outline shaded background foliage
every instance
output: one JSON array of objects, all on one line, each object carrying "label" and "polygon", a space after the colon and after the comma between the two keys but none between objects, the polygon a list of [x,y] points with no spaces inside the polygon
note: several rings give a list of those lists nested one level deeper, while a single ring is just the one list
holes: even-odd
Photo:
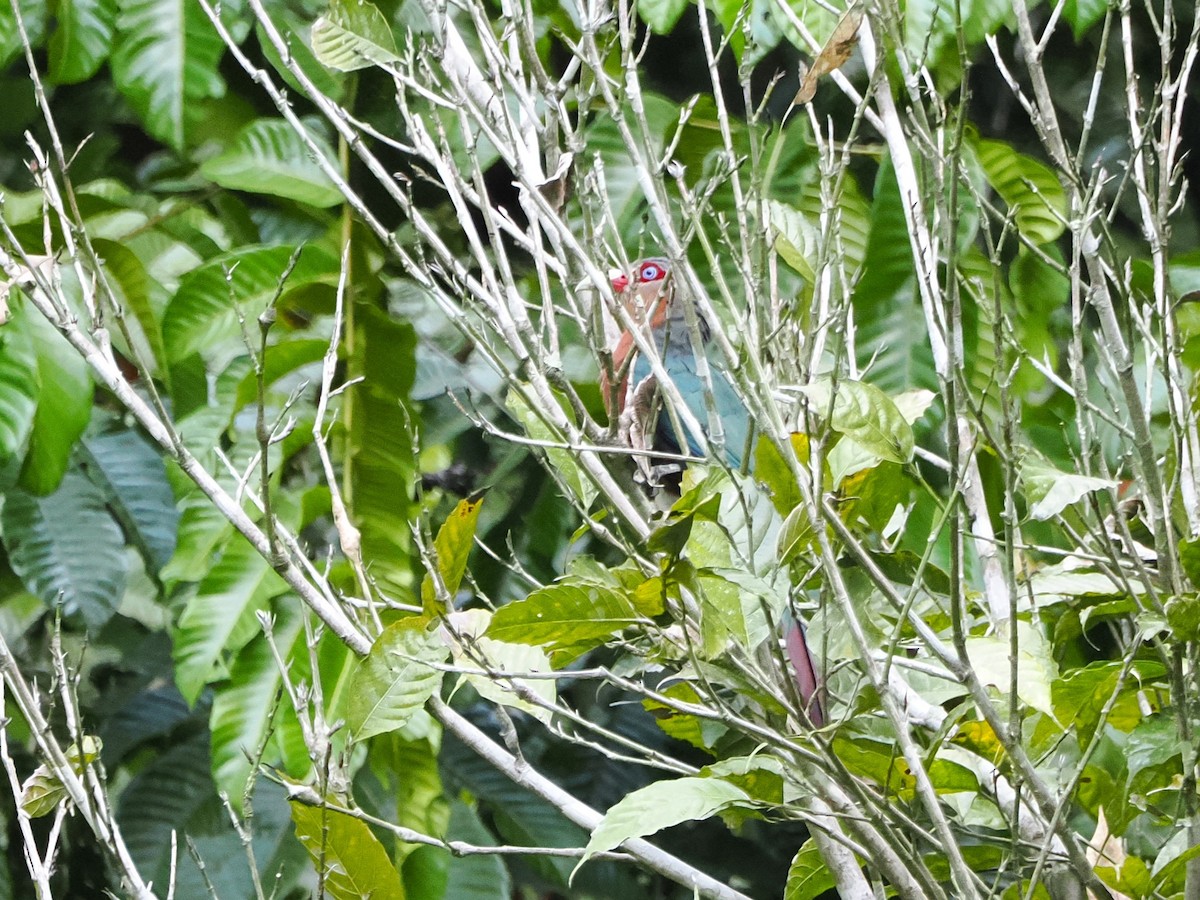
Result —
[{"label": "shaded background foliage", "polygon": [[[332,583],[353,593],[354,575],[337,553],[329,498],[312,448],[313,374],[329,340],[342,237],[353,234],[352,287],[340,376],[353,380],[334,428],[346,498],[360,527],[372,576],[391,596],[419,602],[422,568],[411,538],[412,522],[441,522],[472,489],[488,488],[476,532],[491,554],[476,554],[461,593],[503,603],[529,593],[514,561],[537,583],[550,583],[581,557],[616,566],[620,557],[587,533],[534,451],[481,433],[460,408],[515,430],[502,381],[361,224],[265,96],[232,60],[198,4],[156,0],[30,0],[19,10],[69,152],[79,211],[129,326],[113,338],[143,390],[154,384],[191,448],[232,487],[256,454],[255,413],[295,416],[298,427],[270,449],[275,511],[331,569]],[[80,671],[78,691],[88,729],[100,735],[123,830],[138,866],[159,885],[168,878],[171,830],[189,835],[219,897],[252,896],[249,870],[217,791],[241,811],[257,758],[301,780],[314,774],[259,620],[264,613],[297,679],[312,671],[297,601],[282,580],[147,440],[38,313],[14,295],[0,341],[0,485],[4,489],[0,626],[25,671],[47,678],[50,632],[61,609],[64,647]],[[1028,450],[1046,465],[1073,472],[1079,452],[1070,400],[994,335],[991,308],[1003,308],[1013,343],[1058,368],[1072,331],[1063,261],[1063,191],[982,41],[995,30],[1003,58],[1014,58],[1011,11],[1001,0],[962,2],[964,61],[946,4],[908,2],[904,29],[910,51],[923,53],[940,94],[962,103],[967,119],[964,159],[972,180],[1043,257],[1010,241],[990,259],[984,238],[997,219],[964,192],[958,214],[959,265],[988,286],[963,306],[973,404],[997,416],[996,367],[1020,366],[1013,387]],[[387,820],[463,840],[580,847],[587,835],[418,716],[397,733],[379,736],[355,763],[354,794],[363,808]],[[896,175],[873,134],[858,147],[837,202],[852,273],[858,367],[886,395],[939,386],[927,343]],[[822,206],[819,159],[801,114],[783,123],[796,87],[798,53],[773,5],[755,0],[741,29],[741,4],[713,3],[711,13],[734,39],[720,72],[742,147],[772,150],[768,189],[801,258]],[[707,66],[696,51],[701,21],[691,4],[658,0],[639,5],[649,124],[661,142],[674,133],[683,103],[696,102],[677,154],[692,189],[722,177]],[[443,851],[389,843],[411,897],[689,896],[688,891],[627,867],[593,861],[567,886],[571,864],[517,858],[453,860]],[[1102,808],[1136,854],[1152,862],[1176,830],[1170,816],[1128,810],[1131,796],[1168,791],[1181,760],[1158,718],[1131,719],[1099,751],[1074,817],[1086,820]],[[40,247],[43,224],[23,132],[48,143],[10,8],[0,6],[0,170],[4,219],[23,246]],[[665,833],[663,846],[753,896],[778,896],[804,831],[794,823],[744,822],[734,836],[714,819]],[[1121,657],[1110,625],[1138,609],[1131,597],[1070,582],[1043,609],[1063,677],[1054,681],[1056,710],[1094,697],[1092,661]],[[852,498],[876,538],[897,502],[912,505],[893,560],[913,582],[914,571],[936,519],[946,480],[933,468],[884,463]],[[517,717],[524,755],[587,802],[603,809],[651,779],[647,771],[548,736],[533,719]],[[374,69],[346,75],[321,68],[303,44],[324,4],[272,2],[268,12],[289,27],[300,62],[325,91],[386,135],[396,129],[392,80]],[[1045,56],[1068,127],[1080,128],[1108,7],[1097,0],[1073,0]],[[304,896],[313,883],[281,788],[260,778],[253,799],[253,857],[278,896]],[[606,168],[610,202],[630,255],[655,247],[656,235],[616,131],[597,114],[584,131]],[[582,680],[560,690],[585,717],[701,766],[712,754],[670,739],[636,700]],[[449,241],[459,240],[454,212],[411,157],[381,144],[377,151]],[[88,836],[72,821],[55,883],[64,896],[94,894],[105,885]],[[1088,166],[1127,159],[1122,93],[1115,83],[1100,92]],[[537,4],[540,55],[562,72],[578,29],[570,5]],[[1148,264],[1134,199],[1116,179],[1106,188],[1121,209],[1110,234],[1143,284]],[[254,63],[290,79],[242,3],[222,3],[221,15]],[[329,634],[313,650],[332,709],[351,691],[353,659]],[[885,740],[866,731],[844,737],[851,772],[892,785]],[[356,162],[343,163],[350,181],[404,245],[416,244],[411,227]],[[576,346],[564,354],[564,371],[597,418],[604,418],[592,359]],[[377,3],[399,42],[419,45],[429,26],[415,2]],[[252,368],[258,316],[270,304],[276,312],[261,397]],[[28,891],[11,823],[0,897]],[[1195,245],[1198,212],[1190,195],[1173,220],[1173,242],[1184,252]],[[466,687],[454,701],[491,732],[501,729],[492,708]],[[1200,286],[1200,257],[1187,251],[1172,257],[1177,288]],[[177,895],[203,896],[202,873],[181,850]],[[503,206],[513,175],[498,160],[485,167],[493,202]],[[1028,535],[1049,546],[1072,546],[1058,523],[1027,522]],[[916,444],[939,453],[942,423],[937,408],[916,430]],[[817,106],[839,121],[854,117],[851,103],[824,85]],[[785,293],[812,298],[803,265],[779,267]],[[765,118],[749,125],[738,69],[749,70],[751,108],[766,100]],[[801,1],[791,6],[822,35],[835,20]],[[982,461],[993,510],[1001,509],[1002,472]],[[331,160],[343,152],[328,127],[312,119]],[[714,190],[713,210],[732,214],[732,193]],[[1196,361],[1200,323],[1192,323],[1184,359]],[[813,632],[833,643],[827,610],[820,611]],[[933,567],[949,568],[945,537],[932,553]],[[795,304],[790,326],[810,327],[803,302]],[[1118,442],[1111,439],[1112,470],[1124,470]],[[618,651],[597,649],[591,659],[614,663]],[[297,111],[315,112],[294,90]],[[846,72],[864,81],[856,59]],[[1043,23],[1052,6],[1033,6]]]}]

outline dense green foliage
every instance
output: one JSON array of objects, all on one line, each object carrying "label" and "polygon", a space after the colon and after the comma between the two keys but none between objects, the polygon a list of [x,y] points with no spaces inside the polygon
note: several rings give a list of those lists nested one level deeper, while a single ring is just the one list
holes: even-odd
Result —
[{"label": "dense green foliage", "polygon": [[[417,0],[221,2],[217,27],[200,0],[58,0],[0,6],[0,190],[8,317],[0,329],[0,628],[17,672],[42,687],[44,712],[63,745],[94,735],[118,828],[142,878],[181,897],[303,896],[448,898],[693,896],[692,890],[623,859],[450,853],[387,825],[466,844],[610,850],[642,834],[749,897],[815,898],[839,884],[826,830],[839,814],[866,877],[913,896],[1046,896],[1056,877],[1133,897],[1181,897],[1200,849],[1194,707],[1200,636],[1195,367],[1199,366],[1197,203],[1181,186],[1188,135],[1157,129],[1174,108],[1150,86],[1187,72],[1192,10],[1180,3],[1160,45],[1145,8],[1123,14],[1096,0],[1029,4],[1036,28],[1056,25],[1037,68],[1051,85],[1067,159],[1018,100],[1036,98],[1012,5],[1002,0],[867,5],[878,69],[857,53],[838,74],[869,96],[861,105],[825,78],[813,106],[791,108],[797,62],[825,42],[841,16],[811,2],[646,0],[627,12],[563,4],[470,3],[453,15],[504,115],[455,80],[439,6]],[[760,426],[752,475],[694,463],[657,511],[625,454],[591,451],[622,437],[604,416],[599,271],[674,245],[715,324],[720,355]],[[591,834],[481,758],[439,718],[438,697],[583,802],[609,814]],[[118,865],[79,815],[57,836],[34,821],[38,841],[60,840],[55,896],[121,890]],[[814,730],[799,707],[777,636],[793,615],[803,620],[825,676],[830,725]],[[7,753],[49,814],[62,799],[28,720],[7,704]],[[6,800],[0,898],[31,896],[15,799]],[[1128,123],[1130,75],[1143,76],[1142,148]],[[490,52],[501,39],[530,75],[518,85]],[[294,579],[306,580],[341,610],[318,618]],[[521,115],[538,124],[529,144],[502,127]],[[228,505],[217,505],[192,468],[210,472]],[[130,399],[174,430],[155,434]],[[902,109],[889,133],[882,90]],[[523,151],[545,165],[535,187]],[[266,536],[256,545],[231,510]],[[1175,95],[1194,114],[1190,80]],[[51,322],[33,295],[58,303]]]}]

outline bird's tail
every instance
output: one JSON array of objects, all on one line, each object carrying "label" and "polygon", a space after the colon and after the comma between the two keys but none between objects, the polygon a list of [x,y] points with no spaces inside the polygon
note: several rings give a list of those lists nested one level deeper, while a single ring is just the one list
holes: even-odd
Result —
[{"label": "bird's tail", "polygon": [[792,676],[798,691],[800,698],[813,725],[819,728],[825,724],[825,717],[819,689],[820,683],[816,668],[808,646],[803,625],[797,620],[792,620],[786,625],[785,644],[786,655],[792,670]]}]

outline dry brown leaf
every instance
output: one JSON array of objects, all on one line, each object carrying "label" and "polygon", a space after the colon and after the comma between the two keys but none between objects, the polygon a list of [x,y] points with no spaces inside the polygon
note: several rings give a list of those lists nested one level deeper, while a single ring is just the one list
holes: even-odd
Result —
[{"label": "dry brown leaf", "polygon": [[810,102],[815,95],[819,79],[841,67],[849,58],[858,42],[858,32],[864,17],[863,5],[855,2],[847,11],[839,21],[831,35],[803,77],[800,88],[793,102],[793,106],[799,106]]}]

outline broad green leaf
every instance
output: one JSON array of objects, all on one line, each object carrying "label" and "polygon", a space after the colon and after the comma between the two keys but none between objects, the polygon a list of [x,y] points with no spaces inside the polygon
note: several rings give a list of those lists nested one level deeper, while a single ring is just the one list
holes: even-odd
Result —
[{"label": "broad green leaf", "polygon": [[898,506],[906,505],[916,484],[915,480],[902,467],[890,462],[883,463],[844,478],[838,482],[841,503],[839,510],[844,521],[853,527],[862,522],[871,532],[882,533],[889,527],[898,528],[894,518]]},{"label": "broad green leaf", "polygon": [[881,786],[907,800],[915,796],[916,778],[905,759],[897,752],[894,744],[857,736],[839,736],[834,737],[834,747],[838,758],[851,773],[869,778]]},{"label": "broad green leaf", "polygon": [[611,588],[590,582],[564,580],[537,590],[521,600],[510,602],[496,611],[485,635],[498,641],[555,647],[602,643],[609,636],[642,620],[629,600]]},{"label": "broad green leaf", "polygon": [[[335,100],[340,99],[344,94],[345,78],[321,64],[314,55],[311,48],[311,30],[307,26],[307,22],[291,10],[277,8],[272,11],[272,19],[286,41],[290,60],[295,63],[321,93]],[[268,61],[293,90],[303,94],[303,86],[285,64],[279,53],[260,23],[256,23],[255,31],[259,46]]]},{"label": "broad green leaf", "polygon": [[1194,588],[1200,588],[1200,539],[1181,539],[1179,543],[1179,559],[1181,566]]},{"label": "broad green leaf", "polygon": [[[465,499],[460,501],[440,528],[434,543],[438,571],[442,586],[452,601],[457,592],[466,569],[470,551],[474,545],[476,525],[483,502],[483,497],[476,499]],[[422,601],[427,614],[443,611],[432,576],[427,573],[422,583]]]},{"label": "broad green leaf", "polygon": [[[754,472],[756,479],[766,487],[776,508],[780,515],[786,516],[800,504],[802,498],[799,487],[790,466],[770,440],[761,440],[756,443]],[[792,433],[790,437],[791,448],[802,467],[807,466],[810,456],[808,435],[801,433]]]},{"label": "broad green leaf", "polygon": [[314,864],[324,868],[321,873],[326,893],[336,900],[404,900],[406,895],[400,877],[385,848],[366,823],[359,819],[327,808],[307,805],[293,799],[291,806],[297,836],[307,850]]},{"label": "broad green leaf", "polygon": [[[228,680],[218,685],[215,690],[210,720],[212,739],[212,773],[217,787],[227,793],[236,810],[240,809],[247,779],[253,771],[248,754],[253,754],[262,744],[269,728],[282,676],[266,635],[260,632],[251,642],[242,648],[230,667]],[[272,633],[275,646],[285,661],[292,661],[297,650],[306,658],[301,614],[297,600],[277,604]]]},{"label": "broad green leaf", "polygon": [[[1122,663],[1102,661],[1072,671],[1053,682],[1051,694],[1058,720],[1065,724],[1072,724],[1080,746],[1086,746],[1099,726],[1103,724],[1124,732],[1130,732],[1143,720],[1138,694],[1145,684],[1161,677],[1164,671],[1159,663],[1140,660],[1123,683],[1118,683],[1124,667]],[[1104,723],[1100,719],[1102,712],[1111,701],[1113,705]]]},{"label": "broad green leaf", "polygon": [[111,64],[114,83],[141,118],[150,134],[177,150],[184,149],[187,106],[197,101],[221,96],[226,88],[217,66],[225,48],[220,36],[213,27],[199,3],[180,0],[121,0]]},{"label": "broad green leaf", "polygon": [[[420,712],[399,731],[372,739],[368,761],[371,774],[379,780],[382,796],[380,808],[390,822],[428,834],[443,834],[447,826],[447,814],[443,797],[444,789],[438,765],[438,753],[441,746],[441,733],[438,726],[426,712]],[[397,845],[394,855],[398,862],[404,862],[416,848],[408,844]]]},{"label": "broad green leaf", "polygon": [[980,140],[976,148],[978,158],[989,182],[1014,214],[1018,231],[1037,244],[1045,244],[1057,239],[1065,228],[1066,202],[1064,190],[1053,170],[1029,156],[1019,153],[1003,141]]},{"label": "broad green leaf", "polygon": [[117,812],[118,824],[132,856],[145,878],[151,876],[160,869],[165,858],[170,856],[171,833],[185,831],[192,817],[215,793],[212,777],[208,733],[198,728],[197,733],[150,757],[147,763],[121,792]]},{"label": "broad green leaf", "polygon": [[[580,847],[586,839],[587,833],[564,817],[556,808],[511,780],[458,741],[448,741],[442,750],[442,766],[455,796],[464,791],[494,812],[492,823],[501,839],[513,843],[547,847]],[[567,884],[573,861],[560,859],[528,860],[527,864],[534,866],[538,875],[565,897],[575,896]]]},{"label": "broad green leaf", "polygon": [[[13,10],[10,2],[0,4],[0,70],[6,69],[13,60],[23,53],[22,38],[13,15]],[[41,45],[46,28],[50,10],[45,0],[18,0],[18,9],[32,45],[36,49]]]},{"label": "broad green leaf", "polygon": [[[1111,596],[1123,596],[1126,588],[1103,573],[1053,565],[1037,571],[1029,578],[1029,590],[1037,607],[1061,602],[1069,598]],[[1141,583],[1137,578],[1129,578],[1127,583],[1139,594],[1143,591]]]},{"label": "broad green leaf", "polygon": [[361,661],[353,677],[347,720],[354,739],[360,741],[375,735],[388,733],[402,727],[440,687],[444,673],[426,664],[444,662],[450,653],[439,634],[427,631],[425,618],[402,619],[388,627],[375,642],[369,655]]},{"label": "broad green leaf", "polygon": [[[880,165],[876,178],[870,210],[870,222],[862,274],[855,286],[854,304],[861,328],[889,309],[889,300],[907,286],[911,287],[915,274],[910,238],[895,172],[889,157],[885,158]],[[859,348],[868,357],[879,349],[876,343],[863,347],[860,340]]]},{"label": "broad green leaf", "polygon": [[[1020,621],[1015,624],[1018,630],[1017,677],[1017,695],[1024,703],[1054,719],[1056,714],[1052,698],[1051,686],[1057,674],[1049,643],[1036,625]],[[966,643],[970,662],[981,683],[1007,694],[1011,684],[1012,665],[1009,640],[1004,636],[968,636]]]},{"label": "broad green leaf", "polygon": [[638,0],[637,11],[642,20],[657,34],[667,34],[672,30],[689,4],[689,0]]},{"label": "broad green leaf", "polygon": [[779,564],[786,565],[799,556],[804,550],[815,546],[817,537],[807,510],[803,506],[797,505],[788,514],[779,532],[778,543]]},{"label": "broad green leaf", "polygon": [[103,490],[110,509],[121,524],[127,539],[138,548],[150,574],[156,575],[175,553],[180,516],[170,487],[161,453],[136,431],[107,431],[85,438],[81,450],[87,476]]},{"label": "broad green leaf", "polygon": [[1115,490],[1118,485],[1115,481],[1065,472],[1043,465],[1032,463],[1022,466],[1020,472],[1026,498],[1031,504],[1028,511],[1031,518],[1042,521],[1055,517],[1065,508],[1083,498],[1086,494],[1097,491]]},{"label": "broad green leaf", "polygon": [[380,589],[389,595],[410,597],[414,588],[414,568],[410,533],[416,468],[410,424],[415,412],[408,407],[416,365],[416,332],[410,323],[395,321],[371,305],[361,304],[356,313],[358,355],[348,362],[348,375],[364,378],[347,392],[351,425],[348,447],[352,489],[349,498],[351,514],[361,533],[363,558]]},{"label": "broad green leaf", "polygon": [[[51,812],[69,795],[58,776],[45,764],[41,764],[25,781],[22,786],[22,795],[19,802],[23,812],[32,818],[44,816]],[[75,775],[82,775],[85,768],[98,760],[102,746],[101,740],[92,736],[84,736],[82,752],[77,744],[71,744],[64,753]]]},{"label": "broad green leaf", "polygon": [[331,0],[329,10],[312,25],[311,44],[313,53],[320,62],[333,69],[346,72],[378,65],[389,65],[399,61],[394,37],[387,19],[374,4],[366,0]]},{"label": "broad green leaf", "polygon": [[48,48],[50,81],[57,84],[74,84],[92,77],[109,54],[118,10],[118,0],[58,0],[55,10],[55,27],[50,37]]},{"label": "broad green leaf", "polygon": [[[198,351],[209,361],[242,353],[244,346],[238,320],[239,309],[252,328],[257,317],[280,290],[280,282],[294,253],[294,247],[246,247],[210,260],[184,277],[164,313],[162,327],[164,341],[169,361],[178,362]],[[284,293],[309,284],[337,284],[338,260],[312,245],[302,249],[295,266],[283,288]]]},{"label": "broad green leaf", "polygon": [[[544,452],[551,465],[569,486],[584,508],[589,508],[597,493],[597,489],[579,466],[577,455],[568,450],[558,447],[545,447]],[[519,391],[511,389],[506,398],[506,406],[518,420],[530,438],[551,443],[560,440],[526,402]]]},{"label": "broad green leaf", "polygon": [[738,787],[720,779],[690,777],[655,782],[626,796],[611,807],[593,831],[580,862],[580,866],[596,853],[614,849],[628,839],[653,834],[664,828],[687,821],[704,820],[732,806],[751,803],[751,798]]},{"label": "broad green leaf", "polygon": [[[513,879],[505,865],[497,855],[475,855],[453,858],[450,863],[447,883],[443,897],[459,900],[508,900],[513,894]],[[451,804],[450,818],[446,839],[463,841],[479,846],[495,846],[496,838],[485,826],[475,808],[460,800],[454,800]]]},{"label": "broad green leaf", "polygon": [[37,312],[29,309],[11,324],[31,343],[37,360],[38,398],[26,455],[20,477],[21,487],[38,494],[47,494],[58,486],[66,470],[76,443],[86,427],[91,415],[93,386],[86,362],[56,329]]},{"label": "broad green leaf", "polygon": [[127,244],[107,239],[94,239],[93,244],[108,277],[108,283],[121,307],[134,315],[125,317],[126,326],[130,330],[134,347],[130,348],[118,334],[113,335],[114,341],[131,360],[146,365],[150,377],[160,377],[166,369],[167,360],[159,320],[159,307],[155,301],[163,292],[163,288],[153,280],[141,259]]},{"label": "broad green leaf", "polygon": [[[1171,839],[1167,841],[1154,860],[1151,884],[1142,896],[1153,897],[1167,896],[1172,897],[1181,896],[1188,881],[1187,863],[1200,855],[1200,845],[1192,845],[1187,827],[1179,827]],[[1136,857],[1131,857],[1122,865],[1122,876],[1129,879],[1130,890],[1136,892],[1142,885],[1140,870],[1133,860],[1141,861]]]},{"label": "broad green leaf", "polygon": [[1128,769],[1128,778],[1131,783],[1140,772],[1169,762],[1182,754],[1185,748],[1178,732],[1178,724],[1172,716],[1160,712],[1152,715],[1141,722],[1129,732],[1129,738],[1126,747],[1126,762]]},{"label": "broad green leaf", "polygon": [[[280,197],[322,208],[336,205],[342,201],[342,194],[314,159],[301,136],[284,119],[259,119],[246,126],[221,153],[205,161],[199,169],[203,176],[224,188]],[[326,160],[336,166],[334,153],[321,135],[311,135]]]},{"label": "broad green leaf", "polygon": [[810,283],[816,278],[811,262],[816,256],[817,237],[813,225],[800,211],[776,201],[769,201],[769,211],[774,250],[783,260]]},{"label": "broad green leaf", "polygon": [[161,580],[168,584],[179,581],[200,581],[210,569],[225,543],[233,533],[233,526],[225,516],[203,495],[196,491],[181,501],[175,553],[159,573]]},{"label": "broad green leaf", "polygon": [[1111,7],[1109,0],[1065,0],[1062,12],[1063,17],[1071,26],[1074,37],[1077,43],[1088,30],[1100,20]]},{"label": "broad green leaf", "polygon": [[38,389],[38,359],[31,344],[21,332],[10,324],[0,330],[0,471],[6,470],[24,455],[37,407]]},{"label": "broad green leaf", "polygon": [[105,624],[119,606],[125,589],[126,567],[123,535],[104,504],[102,492],[78,470],[69,470],[55,492],[42,498],[17,489],[7,494],[0,519],[3,530],[3,541],[13,569],[29,589],[51,607],[61,606],[67,615],[80,615],[93,632]]},{"label": "broad green leaf", "polygon": [[[653,716],[658,727],[666,734],[702,750],[710,751],[727,731],[725,726],[708,718],[695,716],[678,710],[667,704],[654,699],[647,698],[642,701],[643,708]],[[678,702],[704,707],[705,702],[689,682],[679,681],[659,689],[659,693]]]},{"label": "broad green leaf", "polygon": [[[289,339],[268,347],[263,366],[263,377],[264,387],[268,388],[278,380],[322,359],[328,347],[328,341],[316,339]],[[235,405],[239,409],[257,401],[258,380],[252,369],[238,384]]]},{"label": "broad green leaf", "polygon": [[552,705],[557,697],[555,682],[552,678],[520,678],[521,673],[544,674],[551,672],[551,665],[544,652],[533,646],[498,641],[484,636],[492,614],[487,610],[473,609],[449,614],[449,628],[464,638],[466,642],[452,641],[452,652],[455,663],[469,669],[485,669],[497,676],[469,674],[464,677],[484,699],[520,710],[549,725],[553,710],[525,699],[522,694],[531,694]]},{"label": "broad green leaf", "polygon": [[854,282],[865,261],[871,226],[869,205],[863,196],[853,175],[846,171],[839,189],[831,204],[823,195],[821,180],[813,179],[807,184],[798,204],[799,208],[809,223],[814,234],[819,233],[822,228],[822,217],[830,220],[825,227],[827,236],[823,238],[830,246],[830,255],[843,263],[841,271],[842,283],[848,285]]},{"label": "broad green leaf", "polygon": [[904,392],[892,398],[897,408],[905,420],[911,425],[920,420],[936,399],[937,395],[931,391],[923,389],[917,389]]},{"label": "broad green leaf", "polygon": [[766,752],[755,756],[736,757],[720,760],[702,768],[701,775],[705,777],[718,777],[740,787],[755,800],[766,803],[779,804],[785,802],[785,764],[778,758]]},{"label": "broad green leaf", "polygon": [[810,837],[797,852],[790,866],[784,893],[784,900],[811,900],[836,887],[836,880],[825,864],[814,841]]},{"label": "broad green leaf", "polygon": [[176,684],[189,704],[193,704],[206,684],[214,679],[214,670],[224,649],[236,650],[258,631],[257,612],[267,610],[270,599],[286,591],[286,585],[265,560],[247,541],[239,537],[229,543],[221,557],[201,582],[182,613],[173,636]]},{"label": "broad green leaf", "polygon": [[833,430],[852,439],[868,451],[881,459],[901,463],[908,462],[912,457],[914,446],[911,426],[892,400],[876,387],[862,382],[842,380],[837,383],[836,392],[830,379],[822,378],[800,390],[808,399],[810,409],[820,417],[828,419]]}]

